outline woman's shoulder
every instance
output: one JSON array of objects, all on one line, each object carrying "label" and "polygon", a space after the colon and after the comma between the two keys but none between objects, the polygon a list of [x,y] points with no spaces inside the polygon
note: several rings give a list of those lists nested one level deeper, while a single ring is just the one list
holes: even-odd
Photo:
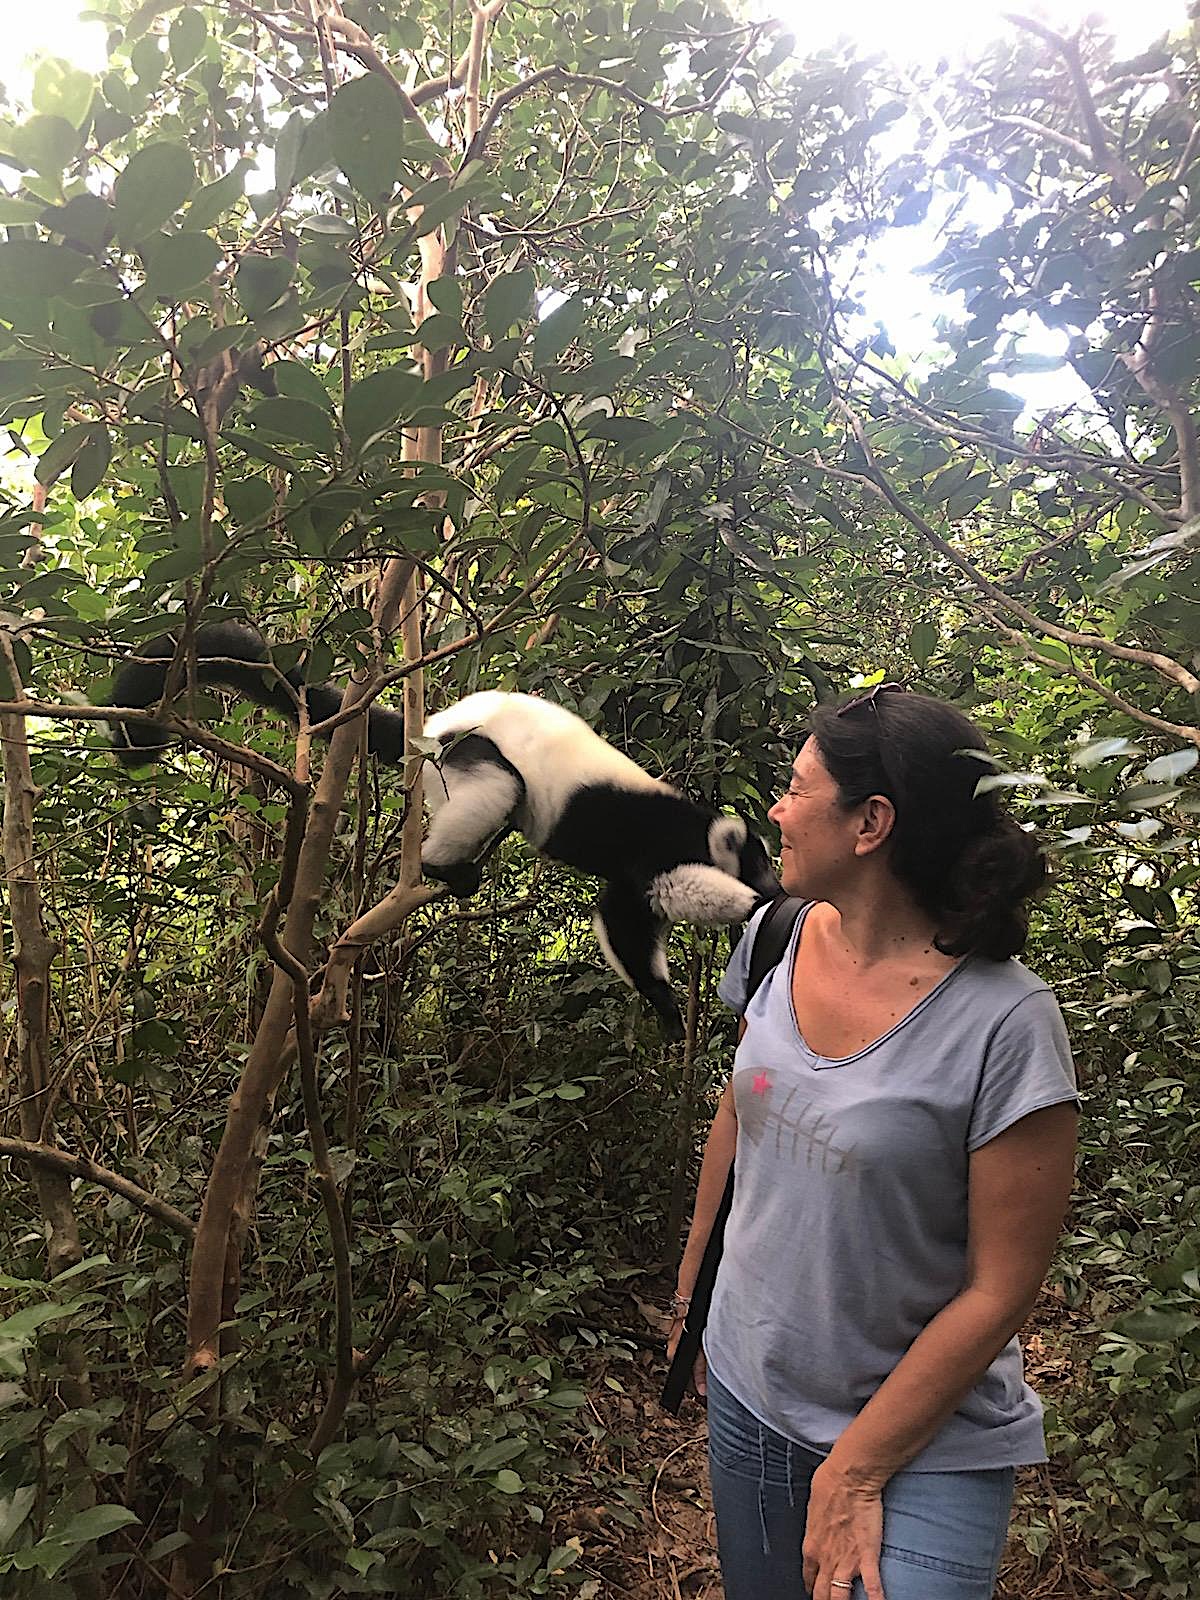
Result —
[{"label": "woman's shoulder", "polygon": [[1045,997],[1041,1002],[1035,1002],[1035,1006],[1044,1005],[1057,1009],[1057,1002],[1050,986],[1038,975],[1014,957],[999,961],[976,955],[965,962],[966,970],[960,974],[965,986],[984,1003],[995,1007],[1000,1015],[1036,996]]}]

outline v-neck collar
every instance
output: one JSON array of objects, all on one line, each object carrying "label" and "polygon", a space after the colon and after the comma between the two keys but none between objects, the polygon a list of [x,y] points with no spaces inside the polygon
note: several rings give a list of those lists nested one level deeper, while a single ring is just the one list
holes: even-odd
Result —
[{"label": "v-neck collar", "polygon": [[795,1038],[811,1062],[813,1070],[823,1070],[852,1064],[885,1044],[928,1006],[973,959],[970,955],[963,957],[902,1017],[881,1035],[850,1055],[835,1058],[818,1054],[807,1042],[800,1027],[794,1003],[794,968],[803,929],[810,911],[817,902],[809,903],[800,913],[785,956],[776,973],[785,975],[788,1013]]}]

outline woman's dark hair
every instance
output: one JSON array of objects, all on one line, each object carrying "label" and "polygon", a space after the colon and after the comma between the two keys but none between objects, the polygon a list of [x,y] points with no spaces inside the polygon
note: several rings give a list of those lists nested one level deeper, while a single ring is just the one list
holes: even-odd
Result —
[{"label": "woman's dark hair", "polygon": [[1035,838],[1021,828],[992,791],[977,794],[978,781],[993,771],[991,764],[965,752],[987,750],[983,735],[963,713],[941,700],[887,686],[840,706],[819,705],[809,718],[809,729],[847,807],[877,793],[891,799],[897,813],[891,839],[890,867],[937,926],[936,947],[948,956],[975,954],[1002,961],[1023,951],[1028,931],[1029,902],[1047,881],[1046,863]]}]

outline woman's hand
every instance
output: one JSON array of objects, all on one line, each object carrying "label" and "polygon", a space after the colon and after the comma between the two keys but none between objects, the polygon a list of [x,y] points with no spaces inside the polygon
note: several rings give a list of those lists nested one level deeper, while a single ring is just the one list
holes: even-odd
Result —
[{"label": "woman's hand", "polygon": [[868,1600],[885,1600],[879,1568],[883,1521],[881,1490],[853,1481],[830,1460],[826,1460],[812,1476],[803,1550],[803,1580],[813,1600],[850,1600],[851,1590],[845,1586],[860,1577]]},{"label": "woman's hand", "polygon": [[[697,1396],[701,1399],[706,1398],[706,1361],[702,1348],[697,1354],[693,1367],[693,1383]],[[678,1315],[672,1319],[667,1342],[667,1356],[668,1362],[673,1360],[683,1330],[685,1315]]]}]

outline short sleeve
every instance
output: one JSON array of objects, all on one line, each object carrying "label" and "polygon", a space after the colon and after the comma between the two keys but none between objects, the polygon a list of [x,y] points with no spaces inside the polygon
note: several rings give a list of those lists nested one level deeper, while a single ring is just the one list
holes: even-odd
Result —
[{"label": "short sleeve", "polygon": [[971,1153],[1031,1112],[1065,1102],[1078,1102],[1076,1079],[1067,1031],[1057,1002],[1049,989],[1038,989],[1023,997],[1005,1016],[989,1042],[969,1124],[966,1145]]},{"label": "short sleeve", "polygon": [[740,1017],[746,1009],[750,963],[756,935],[770,906],[769,902],[751,916],[738,943],[733,951],[727,968],[718,986],[717,992],[720,999]]}]

